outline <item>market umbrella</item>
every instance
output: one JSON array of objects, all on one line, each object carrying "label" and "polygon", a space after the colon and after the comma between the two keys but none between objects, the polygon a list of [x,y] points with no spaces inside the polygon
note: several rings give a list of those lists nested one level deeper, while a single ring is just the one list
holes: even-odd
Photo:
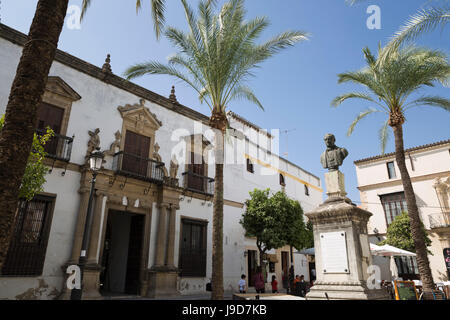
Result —
[{"label": "market umbrella", "polygon": [[416,254],[411,252],[388,245],[382,245],[384,246],[380,246],[382,255],[389,256],[416,256]]}]

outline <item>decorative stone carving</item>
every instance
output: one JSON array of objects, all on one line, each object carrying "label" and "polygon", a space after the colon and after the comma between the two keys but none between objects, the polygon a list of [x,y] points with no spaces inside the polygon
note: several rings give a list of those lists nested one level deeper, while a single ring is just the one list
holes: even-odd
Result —
[{"label": "decorative stone carving", "polygon": [[103,66],[102,67],[102,71],[106,73],[112,73],[112,69],[110,64],[111,60],[110,58],[110,54],[107,54],[107,59],[106,57],[105,62]]},{"label": "decorative stone carving", "polygon": [[115,140],[111,145],[109,150],[104,153],[111,156],[112,156],[116,154],[116,153],[120,151],[120,148],[122,136],[120,131],[119,130],[114,134],[115,136]]},{"label": "decorative stone carving", "polygon": [[173,179],[176,179],[178,170],[179,168],[179,164],[177,159],[175,155],[174,154],[171,160],[170,166],[169,177]]},{"label": "decorative stone carving", "polygon": [[88,146],[87,150],[86,157],[89,157],[91,153],[95,150],[100,148],[100,140],[99,136],[100,130],[98,127],[94,132],[90,131],[88,132],[90,137],[90,139],[88,142]]}]

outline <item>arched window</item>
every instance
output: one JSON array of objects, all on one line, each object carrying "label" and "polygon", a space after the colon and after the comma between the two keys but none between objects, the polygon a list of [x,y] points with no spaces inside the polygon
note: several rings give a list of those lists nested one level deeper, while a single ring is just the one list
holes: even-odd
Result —
[{"label": "arched window", "polygon": [[309,192],[309,187],[306,185],[304,185],[305,195],[309,196],[310,195]]}]

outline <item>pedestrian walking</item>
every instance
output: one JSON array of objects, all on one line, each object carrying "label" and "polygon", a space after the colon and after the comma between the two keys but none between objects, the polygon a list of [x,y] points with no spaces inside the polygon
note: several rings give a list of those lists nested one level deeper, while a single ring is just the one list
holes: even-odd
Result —
[{"label": "pedestrian walking", "polygon": [[246,286],[247,288],[246,281],[246,277],[243,273],[241,276],[241,279],[239,281],[239,291],[240,293],[244,293],[245,295],[246,291]]},{"label": "pedestrian walking", "polygon": [[278,289],[277,287],[278,283],[276,279],[276,277],[274,274],[272,277],[272,283],[271,281],[272,289],[272,293],[278,293]]},{"label": "pedestrian walking", "polygon": [[254,283],[255,289],[257,293],[265,293],[265,284],[261,266],[258,266],[256,276],[255,274],[255,279]]}]

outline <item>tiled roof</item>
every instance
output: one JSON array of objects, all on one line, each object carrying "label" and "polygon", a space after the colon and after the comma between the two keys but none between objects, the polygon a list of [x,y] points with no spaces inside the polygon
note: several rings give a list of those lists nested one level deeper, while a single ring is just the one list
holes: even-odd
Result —
[{"label": "tiled roof", "polygon": [[[450,144],[450,139],[446,140],[445,140],[433,143],[415,147],[411,148],[405,150],[405,153],[411,152],[415,151],[429,148],[441,145]],[[365,162],[370,161],[391,157],[395,155],[395,152],[394,152],[382,155],[378,155],[376,156],[363,159],[354,161],[354,164],[357,164]]]}]

